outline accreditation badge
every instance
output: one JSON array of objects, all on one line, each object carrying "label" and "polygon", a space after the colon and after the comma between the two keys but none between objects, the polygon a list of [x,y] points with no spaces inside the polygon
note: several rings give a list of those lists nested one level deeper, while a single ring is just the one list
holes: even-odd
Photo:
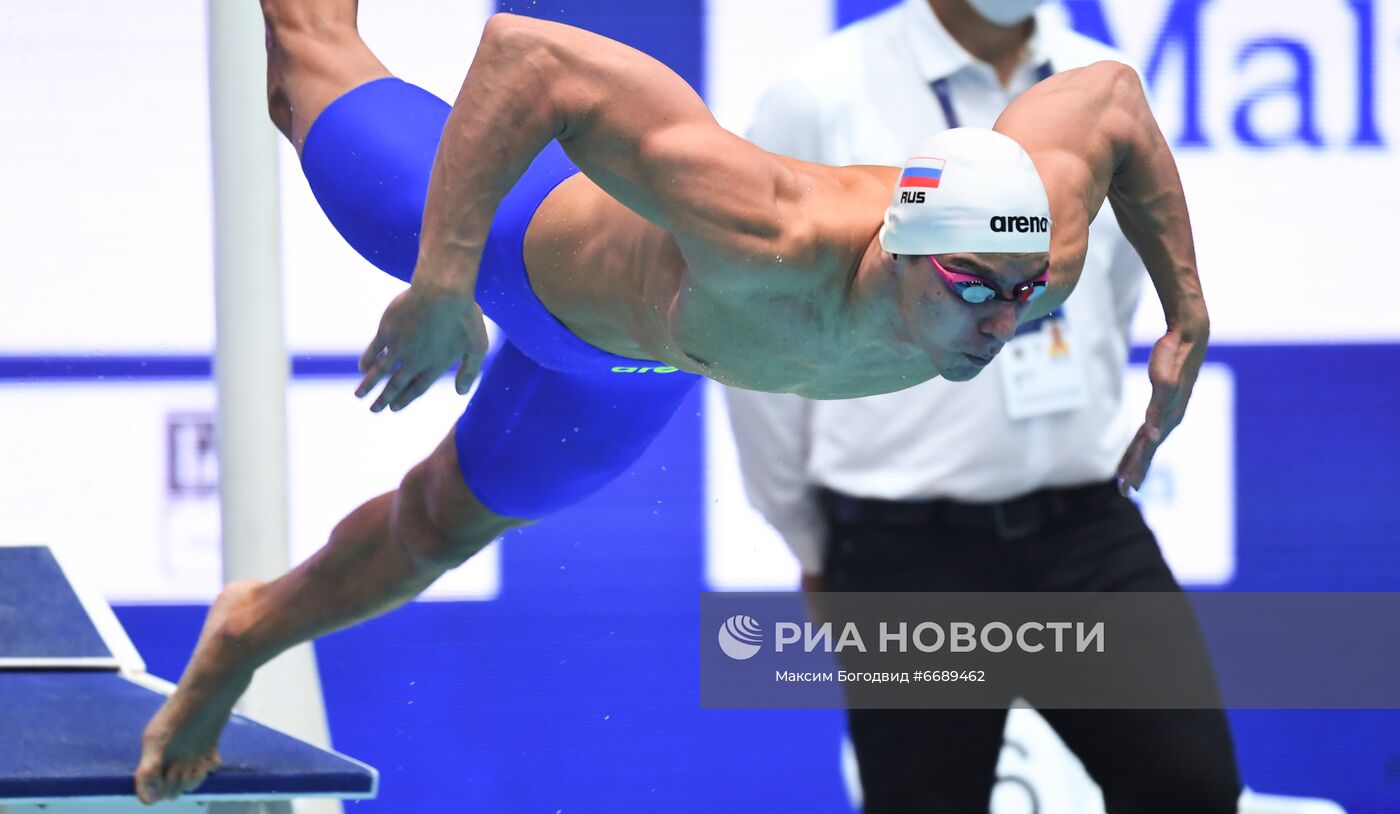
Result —
[{"label": "accreditation badge", "polygon": [[1079,409],[1087,404],[1088,391],[1082,347],[1077,349],[1062,307],[1048,316],[1023,325],[1001,353],[1001,368],[1008,416],[1013,420],[1030,418]]}]

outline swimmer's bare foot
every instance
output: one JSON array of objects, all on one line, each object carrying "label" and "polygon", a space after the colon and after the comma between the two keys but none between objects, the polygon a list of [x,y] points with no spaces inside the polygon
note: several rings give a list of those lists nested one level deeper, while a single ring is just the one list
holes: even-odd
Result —
[{"label": "swimmer's bare foot", "polygon": [[249,604],[261,583],[254,581],[229,583],[212,605],[193,655],[175,691],[148,724],[143,734],[141,760],[135,774],[135,786],[138,799],[147,804],[176,797],[199,786],[220,761],[217,746],[218,737],[229,718],[235,703],[249,685],[255,666],[240,659],[236,641],[228,623],[239,610]]}]

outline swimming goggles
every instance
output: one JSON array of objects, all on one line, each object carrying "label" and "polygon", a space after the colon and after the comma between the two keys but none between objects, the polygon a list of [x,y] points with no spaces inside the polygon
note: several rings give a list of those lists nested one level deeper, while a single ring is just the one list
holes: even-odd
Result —
[{"label": "swimming goggles", "polygon": [[939,273],[950,290],[967,303],[980,304],[994,300],[1026,304],[1035,300],[1044,293],[1048,282],[1049,268],[1038,277],[1016,284],[1010,294],[1004,294],[991,282],[983,277],[966,272],[944,267],[934,255],[926,255],[935,270]]}]

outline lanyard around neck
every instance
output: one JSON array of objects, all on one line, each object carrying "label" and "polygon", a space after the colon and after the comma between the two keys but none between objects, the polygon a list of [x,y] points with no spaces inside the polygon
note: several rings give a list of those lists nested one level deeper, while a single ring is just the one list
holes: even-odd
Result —
[{"label": "lanyard around neck", "polygon": [[[949,82],[947,77],[942,77],[932,82],[931,87],[944,113],[946,124],[949,129],[961,126],[953,104]],[[1038,82],[1052,75],[1054,71],[1051,62],[1047,61],[1036,69],[1036,81]]]}]

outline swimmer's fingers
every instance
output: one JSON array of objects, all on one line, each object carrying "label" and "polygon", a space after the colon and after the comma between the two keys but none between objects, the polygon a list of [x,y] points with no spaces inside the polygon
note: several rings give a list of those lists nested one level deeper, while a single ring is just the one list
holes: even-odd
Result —
[{"label": "swimmer's fingers", "polygon": [[1140,489],[1157,449],[1170,431],[1180,419],[1180,411],[1184,409],[1184,404],[1178,405],[1180,401],[1180,388],[1174,383],[1164,382],[1158,376],[1153,376],[1153,393],[1147,409],[1145,419],[1121,459],[1117,474],[1120,493],[1127,495],[1130,490]]},{"label": "swimmer's fingers", "polygon": [[468,354],[462,357],[455,379],[456,392],[460,395],[465,395],[470,389],[473,383],[479,374],[482,364],[482,357],[478,354]]},{"label": "swimmer's fingers", "polygon": [[397,360],[391,349],[396,343],[393,328],[394,321],[392,316],[404,295],[400,294],[390,305],[382,316],[376,334],[359,359],[357,368],[365,376],[356,392],[357,398],[367,395],[382,376],[389,371]]},{"label": "swimmer's fingers", "polygon": [[471,359],[470,370],[474,370],[488,345],[483,315],[474,300],[448,291],[415,286],[397,296],[384,313],[378,333],[362,360],[366,367],[365,375],[356,392],[361,397],[369,394],[381,380],[385,384],[370,409],[376,413],[390,406],[396,411],[404,408],[420,395],[458,359]]},{"label": "swimmer's fingers", "polygon": [[372,364],[388,351],[388,339],[381,331],[364,351],[358,362],[358,369],[362,374],[368,372]]},{"label": "swimmer's fingers", "polygon": [[1152,385],[1152,394],[1143,423],[1120,462],[1118,473],[1120,491],[1127,495],[1128,489],[1140,489],[1157,449],[1183,419],[1205,353],[1206,341],[1189,332],[1170,331],[1156,342],[1149,359],[1149,375]]},{"label": "swimmer's fingers", "polygon": [[425,390],[442,371],[424,370],[422,366],[415,365],[411,366],[406,360],[392,375],[384,385],[378,397],[371,406],[371,411],[376,413],[381,411],[398,401],[400,409],[410,403],[416,395],[401,400],[400,396],[406,395],[411,384],[420,379],[424,379],[425,383],[422,389]]},{"label": "swimmer's fingers", "polygon": [[413,359],[418,344],[413,328],[418,321],[414,291],[411,287],[395,297],[386,308],[382,316],[375,336],[360,359],[359,366],[364,375],[355,392],[357,397],[362,398],[370,394],[381,381],[388,377],[391,384],[387,384],[372,409],[377,412],[389,403],[384,396],[395,379],[406,373],[409,381],[421,371]]},{"label": "swimmer's fingers", "polygon": [[471,314],[466,317],[465,322],[467,344],[467,352],[462,355],[455,380],[456,389],[459,395],[465,395],[480,372],[486,352],[489,348],[489,337],[486,327],[484,315],[479,306],[475,306]]},{"label": "swimmer's fingers", "polygon": [[396,412],[402,409],[429,389],[436,380],[436,376],[424,373],[417,376],[402,389],[389,403],[389,409]]},{"label": "swimmer's fingers", "polygon": [[1126,496],[1131,489],[1140,489],[1161,440],[1161,432],[1157,427],[1144,423],[1140,428],[1121,459],[1117,471],[1117,482],[1120,493]]},{"label": "swimmer's fingers", "polygon": [[472,382],[475,380],[477,373],[471,364],[472,361],[470,357],[464,357],[461,362],[457,371],[454,382],[456,391],[459,395],[465,395],[470,389]]},{"label": "swimmer's fingers", "polygon": [[396,353],[385,349],[378,352],[371,362],[362,367],[364,374],[355,392],[357,398],[363,398],[372,392],[376,386],[398,366],[401,357]]}]

